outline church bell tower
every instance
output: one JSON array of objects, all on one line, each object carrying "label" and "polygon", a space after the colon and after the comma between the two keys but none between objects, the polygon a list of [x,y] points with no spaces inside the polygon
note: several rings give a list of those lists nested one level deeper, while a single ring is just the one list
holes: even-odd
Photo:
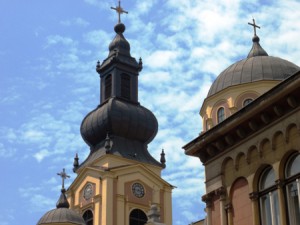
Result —
[{"label": "church bell tower", "polygon": [[109,46],[109,53],[102,63],[97,63],[96,70],[100,76],[100,103],[96,108],[86,115],[82,122],[80,130],[83,139],[90,148],[90,155],[80,164],[77,153],[74,162],[74,171],[78,175],[67,191],[70,208],[75,210],[82,215],[87,225],[128,225],[145,224],[148,220],[147,215],[152,205],[156,205],[160,213],[160,222],[168,225],[172,225],[172,213],[171,194],[173,186],[161,178],[161,172],[165,167],[165,161],[164,152],[162,152],[160,162],[153,158],[148,151],[148,145],[154,138],[158,129],[157,119],[151,111],[141,105],[138,100],[138,79],[139,73],[142,69],[142,59],[137,60],[130,55],[130,45],[123,35],[125,31],[125,25],[121,23],[120,14],[127,12],[122,9],[119,2],[118,6],[112,9],[116,10],[120,18],[114,29],[116,34]]}]

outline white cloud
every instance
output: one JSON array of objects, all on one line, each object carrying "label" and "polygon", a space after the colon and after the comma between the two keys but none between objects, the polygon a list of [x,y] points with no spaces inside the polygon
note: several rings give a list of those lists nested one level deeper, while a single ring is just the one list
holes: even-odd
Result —
[{"label": "white cloud", "polygon": [[155,68],[156,69],[164,67],[168,67],[171,65],[173,65],[174,60],[179,56],[178,52],[165,50],[167,51],[160,50],[159,50],[152,52],[150,55],[146,57],[145,62],[147,62],[147,66],[151,68]]},{"label": "white cloud", "polygon": [[47,43],[46,47],[48,47],[52,45],[62,44],[63,45],[73,45],[74,43],[74,42],[71,38],[67,37],[64,37],[60,35],[51,35],[47,37]]},{"label": "white cloud", "polygon": [[16,149],[11,148],[7,148],[3,143],[0,143],[0,158],[10,158],[14,156],[15,156],[16,152]]},{"label": "white cloud", "polygon": [[60,22],[60,24],[62,24],[64,26],[68,26],[77,25],[82,27],[86,27],[90,25],[90,23],[82,18],[80,17],[76,17],[78,18],[74,18],[70,20],[65,20]]},{"label": "white cloud", "polygon": [[83,1],[91,5],[96,6],[102,9],[108,9],[110,7],[109,3],[101,1],[102,0],[85,0]]},{"label": "white cloud", "polygon": [[36,160],[40,163],[44,158],[50,156],[51,154],[48,150],[44,149],[42,150],[41,150],[33,155]]}]

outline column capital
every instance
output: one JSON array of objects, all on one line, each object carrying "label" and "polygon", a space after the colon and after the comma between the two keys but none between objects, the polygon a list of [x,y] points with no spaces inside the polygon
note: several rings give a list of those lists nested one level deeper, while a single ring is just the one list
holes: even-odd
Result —
[{"label": "column capital", "polygon": [[219,197],[221,201],[222,200],[225,200],[227,192],[226,194],[226,188],[223,186],[219,187],[219,188],[215,190],[215,195]]},{"label": "column capital", "polygon": [[253,192],[249,194],[249,198],[253,201],[256,201],[258,198],[258,192]]},{"label": "column capital", "polygon": [[207,194],[206,194],[202,196],[202,201],[206,203],[206,207],[209,208],[213,207],[212,206],[212,202],[213,196],[214,196],[212,192]]}]

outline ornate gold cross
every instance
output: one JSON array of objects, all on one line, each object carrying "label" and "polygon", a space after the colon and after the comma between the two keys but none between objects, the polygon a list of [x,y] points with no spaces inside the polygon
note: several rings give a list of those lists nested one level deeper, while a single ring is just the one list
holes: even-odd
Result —
[{"label": "ornate gold cross", "polygon": [[111,7],[111,9],[115,10],[118,14],[118,23],[121,23],[121,19],[120,15],[124,13],[128,14],[128,12],[126,11],[121,7],[120,0],[118,2],[118,6],[114,8],[115,7]]}]

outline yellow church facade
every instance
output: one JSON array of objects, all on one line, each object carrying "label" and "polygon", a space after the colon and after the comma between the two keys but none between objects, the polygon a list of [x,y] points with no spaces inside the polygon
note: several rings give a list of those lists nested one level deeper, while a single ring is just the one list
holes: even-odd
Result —
[{"label": "yellow church facade", "polygon": [[[147,214],[152,204],[156,204],[160,210],[160,219],[166,224],[172,224],[172,211],[171,198],[172,186],[161,178],[161,169],[152,165],[142,164],[138,164],[132,160],[124,159],[123,157],[112,155],[107,155],[95,161],[92,165],[84,168],[78,172],[78,176],[69,188],[67,193],[71,208],[75,210],[82,215],[88,214],[92,216],[91,218],[86,218],[88,224],[111,224],[120,225],[118,224],[130,225],[130,219],[138,209],[140,213]],[[89,219],[94,222],[89,223]]]}]

